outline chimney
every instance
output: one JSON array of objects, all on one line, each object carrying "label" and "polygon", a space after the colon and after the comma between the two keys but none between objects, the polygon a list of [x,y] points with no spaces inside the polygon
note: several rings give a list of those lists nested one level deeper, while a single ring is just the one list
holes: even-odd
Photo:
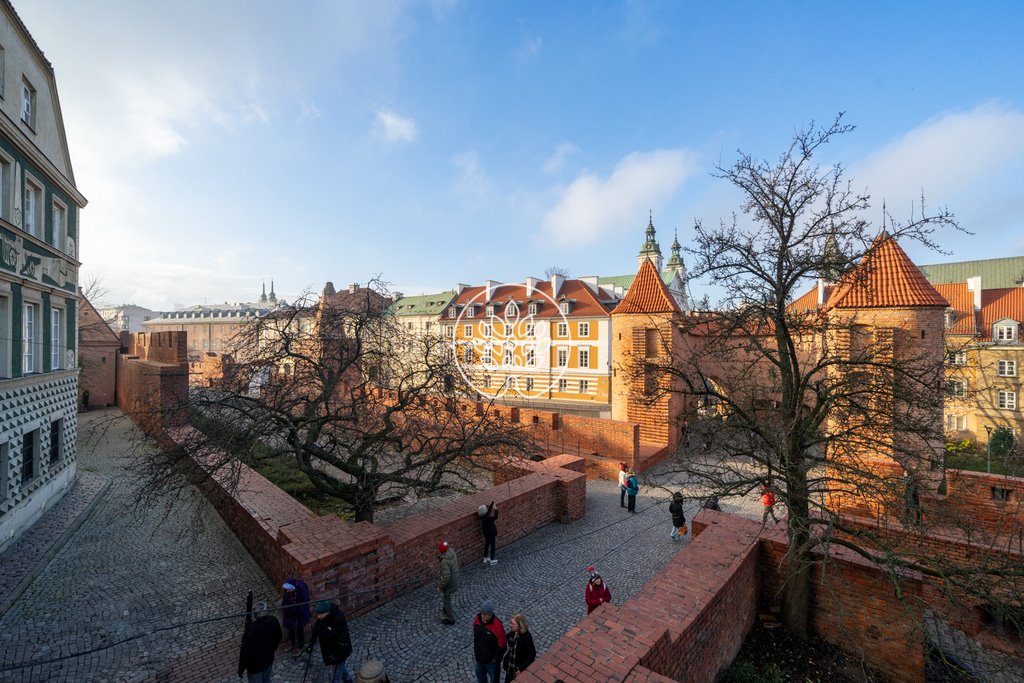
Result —
[{"label": "chimney", "polygon": [[457,283],[455,287],[456,296],[457,296],[463,292],[470,285],[467,285],[463,283]]},{"label": "chimney", "polygon": [[551,298],[554,299],[558,296],[561,287],[565,280],[565,278],[560,275],[556,274],[551,276],[551,285],[552,289],[551,294]]},{"label": "chimney", "polygon": [[817,282],[817,304],[820,308],[824,305],[825,289],[825,284],[824,279],[818,277]]},{"label": "chimney", "polygon": [[981,276],[976,276],[967,279],[967,289],[973,293],[974,305],[974,309],[976,312],[981,310],[982,294]]},{"label": "chimney", "polygon": [[404,296],[403,293],[395,291],[397,292],[391,292],[391,301],[396,302]]},{"label": "chimney", "polygon": [[537,278],[529,276],[525,278],[525,292],[527,297],[532,296],[539,282]]},{"label": "chimney", "polygon": [[486,280],[485,283],[485,303],[490,301],[495,291],[502,283],[498,281]]},{"label": "chimney", "polygon": [[360,287],[359,283],[353,283],[349,285],[349,293],[351,294],[355,294],[359,291]]},{"label": "chimney", "polygon": [[582,282],[596,295],[599,293],[598,276],[584,276],[577,279]]}]

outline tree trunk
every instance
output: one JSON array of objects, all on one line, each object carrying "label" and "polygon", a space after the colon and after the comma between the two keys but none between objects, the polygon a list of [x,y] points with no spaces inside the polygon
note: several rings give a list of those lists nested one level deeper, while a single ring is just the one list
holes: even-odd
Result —
[{"label": "tree trunk", "polygon": [[360,490],[357,501],[354,506],[355,516],[354,521],[358,522],[363,521],[372,523],[374,520],[374,513],[376,494],[374,489],[365,490]]},{"label": "tree trunk", "polygon": [[801,456],[790,457],[790,464],[786,471],[787,491],[787,526],[789,546],[782,597],[782,619],[784,624],[793,635],[802,640],[807,640],[809,626],[812,555],[811,551],[808,488]]}]

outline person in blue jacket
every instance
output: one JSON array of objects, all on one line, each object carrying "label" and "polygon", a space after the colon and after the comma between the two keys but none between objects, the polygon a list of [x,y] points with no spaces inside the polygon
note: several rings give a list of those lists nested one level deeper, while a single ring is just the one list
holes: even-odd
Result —
[{"label": "person in blue jacket", "polygon": [[636,513],[636,497],[639,491],[639,486],[637,478],[631,467],[627,473],[626,487],[627,501],[627,507],[629,513]]}]

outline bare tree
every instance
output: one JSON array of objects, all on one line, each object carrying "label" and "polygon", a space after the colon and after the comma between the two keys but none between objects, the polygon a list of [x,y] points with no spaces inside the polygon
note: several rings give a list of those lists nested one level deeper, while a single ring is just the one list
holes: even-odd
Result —
[{"label": "bare tree", "polygon": [[568,279],[570,276],[570,271],[566,268],[561,266],[553,265],[544,270],[544,279],[549,279],[556,275]]},{"label": "bare tree", "polygon": [[372,521],[375,509],[417,493],[472,489],[474,473],[505,458],[530,453],[533,444],[520,427],[501,418],[489,405],[477,403],[458,378],[450,339],[408,331],[390,312],[382,285],[337,292],[327,291],[318,299],[306,296],[291,306],[279,309],[243,328],[235,342],[237,360],[226,368],[224,379],[207,388],[192,388],[186,408],[193,427],[178,434],[176,447],[166,448],[147,460],[148,493],[161,497],[171,489],[232,469],[238,461],[255,467],[270,458],[284,458],[296,472],[303,473],[317,490],[346,502],[358,520]]},{"label": "bare tree", "polygon": [[[786,152],[773,164],[741,153],[734,165],[718,168],[717,176],[736,187],[743,197],[740,213],[712,228],[697,222],[692,277],[708,277],[725,290],[719,311],[677,316],[668,329],[661,325],[661,353],[636,353],[626,368],[634,400],[680,406],[670,417],[708,448],[684,449],[677,461],[704,496],[736,496],[767,488],[785,508],[789,548],[779,606],[786,627],[802,638],[808,634],[812,569],[830,545],[844,546],[876,563],[898,584],[900,573],[908,568],[924,573],[967,605],[986,601],[1004,605],[1024,570],[1020,560],[1001,552],[980,553],[969,563],[921,544],[921,504],[937,503],[931,524],[959,528],[960,538],[993,540],[954,507],[939,507],[943,482],[943,299],[922,286],[920,316],[898,321],[885,319],[885,293],[872,290],[898,249],[897,240],[913,240],[936,249],[935,229],[961,229],[949,211],[918,215],[900,223],[887,215],[885,231],[875,232],[865,218],[869,196],[852,188],[839,165],[822,168],[812,160],[832,139],[851,130],[839,116],[831,125],[798,131]],[[822,303],[812,293],[810,305],[793,304],[819,278]],[[873,525],[853,523],[869,516]]]}]

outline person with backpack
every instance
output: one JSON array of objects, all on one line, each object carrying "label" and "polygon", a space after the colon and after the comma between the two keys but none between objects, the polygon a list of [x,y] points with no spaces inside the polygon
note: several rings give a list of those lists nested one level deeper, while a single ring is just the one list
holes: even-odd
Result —
[{"label": "person with backpack", "polygon": [[306,652],[310,654],[319,639],[322,658],[325,665],[335,667],[331,683],[351,683],[352,679],[347,668],[346,661],[351,656],[353,649],[344,613],[337,605],[326,600],[319,600],[316,604],[316,621],[313,627],[310,642]]},{"label": "person with backpack", "polygon": [[506,633],[507,650],[503,666],[506,682],[514,680],[517,675],[528,667],[536,658],[536,651],[532,635],[529,631],[528,623],[524,615],[520,613],[514,613],[510,620],[511,629]]},{"label": "person with backpack", "polygon": [[267,606],[265,602],[259,602],[254,606],[253,615],[257,617],[246,624],[240,650],[238,670],[239,679],[247,673],[248,683],[271,683],[272,669],[276,650],[282,639],[281,627],[276,617],[267,613]]},{"label": "person with backpack", "polygon": [[481,505],[478,510],[478,514],[481,522],[484,539],[483,563],[486,565],[495,565],[499,562],[494,558],[495,552],[496,540],[497,532],[496,521],[498,517],[498,511],[493,500],[488,506]]},{"label": "person with backpack", "polygon": [[672,500],[669,505],[669,510],[672,520],[672,531],[670,535],[673,540],[680,541],[684,538],[687,532],[686,519],[683,507],[683,496],[681,491],[678,491],[673,494]]},{"label": "person with backpack", "polygon": [[627,502],[628,500],[627,511],[631,513],[636,513],[636,497],[639,492],[639,486],[637,478],[631,467],[627,472],[626,486]]},{"label": "person with backpack", "polygon": [[587,607],[587,615],[592,612],[603,603],[610,603],[611,599],[610,589],[603,581],[602,577],[595,571],[593,567],[590,567],[591,574],[585,590],[585,599]]},{"label": "person with backpack", "polygon": [[310,597],[308,586],[304,581],[289,577],[282,586],[284,592],[281,604],[283,627],[289,638],[290,643],[289,652],[297,648],[299,656],[305,645],[305,628],[309,621],[311,612]]}]

